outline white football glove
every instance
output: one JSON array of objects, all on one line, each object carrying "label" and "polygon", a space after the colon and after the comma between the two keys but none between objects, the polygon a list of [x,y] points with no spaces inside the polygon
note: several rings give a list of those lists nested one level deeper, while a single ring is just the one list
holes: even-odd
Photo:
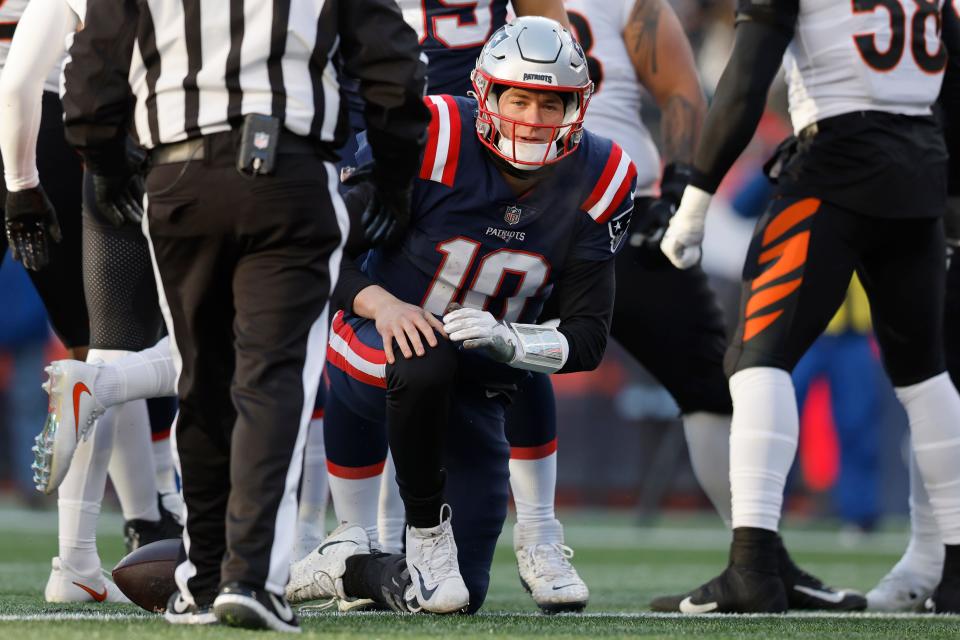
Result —
[{"label": "white football glove", "polygon": [[471,308],[459,308],[449,312],[443,316],[444,330],[452,341],[462,342],[465,349],[483,349],[488,357],[496,361],[510,363],[514,360],[518,339],[513,330],[506,324],[497,320],[489,312]]},{"label": "white football glove", "polygon": [[699,263],[702,255],[701,246],[704,235],[705,218],[712,194],[692,186],[686,186],[677,213],[672,217],[660,243],[661,250],[674,266],[681,269],[687,269]]}]

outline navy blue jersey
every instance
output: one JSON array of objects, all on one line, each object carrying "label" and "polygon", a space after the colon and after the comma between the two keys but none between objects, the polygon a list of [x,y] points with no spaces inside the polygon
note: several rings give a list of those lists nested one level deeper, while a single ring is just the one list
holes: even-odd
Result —
[{"label": "navy blue jersey", "polygon": [[535,323],[544,302],[569,259],[603,262],[612,259],[619,248],[632,211],[636,169],[627,154],[613,142],[585,131],[580,146],[569,156],[544,170],[551,173],[533,189],[518,198],[508,185],[475,132],[476,101],[470,97],[428,96],[426,101],[433,115],[419,175],[414,185],[410,230],[400,248],[372,250],[363,264],[367,275],[398,297],[440,316],[451,302],[490,311],[495,317],[513,322]]},{"label": "navy blue jersey", "polygon": [[417,33],[422,50],[428,57],[428,93],[436,95],[445,94],[464,96],[471,87],[469,75],[484,44],[493,33],[506,23],[508,0],[397,0],[405,20]]}]

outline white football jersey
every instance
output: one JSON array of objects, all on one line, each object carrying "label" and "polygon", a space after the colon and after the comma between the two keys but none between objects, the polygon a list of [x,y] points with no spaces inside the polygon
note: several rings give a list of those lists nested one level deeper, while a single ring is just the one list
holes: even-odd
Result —
[{"label": "white football jersey", "polygon": [[[0,1],[0,24],[16,24],[19,20],[27,6],[29,0],[7,0],[5,1]],[[59,92],[59,87],[60,65],[50,70],[45,81],[44,89],[48,91]],[[11,42],[11,39],[0,39],[0,70],[5,65]]]},{"label": "white football jersey", "polygon": [[642,91],[624,41],[623,33],[635,0],[563,0],[577,37],[587,56],[591,77],[595,84],[595,92],[589,104],[585,120],[585,128],[618,143],[637,165],[637,195],[656,195],[661,171],[661,159],[657,148],[641,118]]},{"label": "white football jersey", "polygon": [[907,115],[927,115],[940,90],[946,54],[938,36],[939,13],[945,0],[888,0],[881,2],[866,0],[799,0],[799,13],[795,34],[784,58],[792,124],[796,132],[816,121],[841,114],[864,110],[882,111]]}]

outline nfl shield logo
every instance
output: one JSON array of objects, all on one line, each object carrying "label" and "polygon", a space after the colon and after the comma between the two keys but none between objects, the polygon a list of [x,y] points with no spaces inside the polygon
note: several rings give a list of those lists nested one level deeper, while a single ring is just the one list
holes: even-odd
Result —
[{"label": "nfl shield logo", "polygon": [[256,132],[254,136],[253,145],[256,149],[261,150],[265,149],[269,146],[270,142],[270,134],[263,132]]},{"label": "nfl shield logo", "polygon": [[513,225],[517,224],[520,220],[521,216],[521,208],[514,206],[510,206],[505,209],[504,219],[509,225]]}]

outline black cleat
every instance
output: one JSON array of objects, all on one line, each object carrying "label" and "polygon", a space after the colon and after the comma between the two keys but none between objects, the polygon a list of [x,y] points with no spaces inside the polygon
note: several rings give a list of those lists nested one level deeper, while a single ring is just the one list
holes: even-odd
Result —
[{"label": "black cleat", "polygon": [[924,611],[935,614],[960,614],[960,584],[956,581],[948,582],[944,581],[937,587],[932,596],[925,601],[924,606]]},{"label": "black cleat", "polygon": [[664,612],[678,612],[688,614],[723,613],[779,613],[787,611],[787,597],[778,569],[777,540],[773,532],[759,529],[740,528],[734,530],[734,541],[731,547],[730,564],[720,575],[691,592],[680,595],[658,597],[651,602],[651,610]]},{"label": "black cleat", "polygon": [[931,597],[927,599],[924,605],[925,610],[931,613],[942,614],[948,613],[953,614],[960,613],[960,547],[953,545],[945,545],[946,552],[941,580]]},{"label": "black cleat", "polygon": [[268,629],[276,631],[299,633],[301,629],[296,616],[284,596],[274,594],[262,589],[255,589],[239,583],[229,583],[222,588],[214,602],[213,609],[219,623],[229,626],[251,629]]},{"label": "black cleat", "polygon": [[782,582],[777,575],[730,565],[720,575],[691,592],[682,595],[664,596],[654,599],[650,606],[653,611],[693,614],[718,613],[779,613],[787,610],[787,601]]},{"label": "black cleat", "polygon": [[204,605],[190,604],[183,600],[179,590],[172,594],[168,601],[164,616],[167,622],[174,624],[186,624],[197,625],[216,624],[217,620],[210,603]]},{"label": "black cleat", "polygon": [[124,522],[123,532],[126,549],[128,554],[141,547],[160,540],[175,538],[181,538],[183,528],[174,516],[164,508],[160,497],[158,497],[160,520],[156,521],[137,519]]},{"label": "black cleat", "polygon": [[801,610],[859,611],[866,610],[867,602],[865,596],[857,591],[842,589],[835,589],[826,585],[816,577],[800,569],[793,561],[784,546],[782,540],[778,536],[780,575],[784,585],[790,609]]}]

